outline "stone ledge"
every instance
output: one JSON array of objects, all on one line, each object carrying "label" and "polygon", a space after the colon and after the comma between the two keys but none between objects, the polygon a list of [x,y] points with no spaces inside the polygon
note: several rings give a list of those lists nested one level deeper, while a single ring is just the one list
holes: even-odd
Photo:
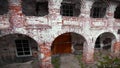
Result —
[{"label": "stone ledge", "polygon": [[27,24],[26,29],[51,29],[52,27],[50,25],[44,24],[45,25],[41,24],[37,24],[33,25],[28,25]]}]

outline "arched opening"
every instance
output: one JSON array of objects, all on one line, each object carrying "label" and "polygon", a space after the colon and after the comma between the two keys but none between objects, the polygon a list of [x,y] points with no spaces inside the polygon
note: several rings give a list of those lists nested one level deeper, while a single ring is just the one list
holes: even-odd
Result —
[{"label": "arched opening", "polygon": [[[107,32],[101,34],[101,35],[98,36],[98,38],[96,39],[96,42],[95,42],[95,51],[94,52],[95,52],[94,55],[95,55],[95,59],[96,61],[101,61],[101,62],[108,61],[107,59],[110,59],[111,62],[111,54],[113,50],[113,46],[116,40],[116,38],[115,35],[113,33]],[[102,58],[103,60],[101,60]],[[106,58],[108,58],[106,59]]]},{"label": "arched opening", "polygon": [[113,34],[109,32],[106,32],[102,34],[96,39],[95,46],[95,48],[99,48],[105,50],[111,50],[112,44],[115,40],[116,39],[114,35]]},{"label": "arched opening", "polygon": [[104,18],[105,14],[106,14],[107,4],[103,1],[99,1],[95,2],[92,6],[90,16],[90,17],[95,18]]},{"label": "arched opening", "polygon": [[0,48],[0,67],[3,68],[18,68],[18,66],[22,68],[24,67],[27,68],[39,68],[39,64],[37,63],[39,63],[37,54],[38,50],[38,46],[37,42],[28,36],[21,34],[10,34],[5,36],[4,36],[0,38],[0,43],[1,41]]},{"label": "arched opening", "polygon": [[[66,68],[70,68],[71,67],[76,68],[74,67],[80,68],[79,65],[79,60],[81,63],[82,60],[81,59],[83,51],[83,46],[85,45],[86,41],[84,37],[79,34],[71,32],[67,32],[69,33],[65,33],[60,35],[53,41],[51,49],[52,53],[52,61],[53,65],[61,65],[61,68],[65,68],[63,67],[66,66]],[[70,62],[76,63],[76,66],[71,66],[74,65]],[[55,66],[54,66],[55,68],[57,67]],[[56,61],[58,62],[53,62]],[[63,64],[66,63],[68,64]]]},{"label": "arched opening", "polygon": [[118,5],[114,13],[114,18],[119,19],[120,19],[120,5]]},{"label": "arched opening", "polygon": [[48,15],[49,11],[48,10],[48,0],[23,0],[22,3],[22,12],[27,16],[43,16]]},{"label": "arched opening", "polygon": [[[116,35],[115,37],[114,33],[109,32],[106,32],[102,33],[100,36],[99,34],[99,38],[95,41],[99,41],[100,50],[96,49],[95,52],[95,57],[94,57],[96,61],[94,61],[98,63],[97,64],[98,68],[100,67],[101,68],[111,68],[111,67],[115,68],[119,68],[119,64],[117,64],[120,60],[119,56],[116,57],[116,56],[113,51],[112,49],[113,49],[117,49],[113,47],[115,46],[114,43],[116,43],[117,39],[116,41]],[[117,48],[119,49],[119,45]],[[120,52],[118,51],[117,51],[118,53]],[[112,50],[112,53],[111,51]]]},{"label": "arched opening", "polygon": [[61,4],[61,8],[60,13],[62,16],[71,16],[78,17],[80,15],[81,1],[79,0],[63,0]]},{"label": "arched opening", "polygon": [[75,53],[80,50],[81,52],[83,50],[83,46],[85,42],[86,42],[84,37],[78,34],[70,32],[71,33],[65,33],[59,36],[54,40],[51,48],[52,52],[53,55],[58,54],[64,54],[71,53]]}]

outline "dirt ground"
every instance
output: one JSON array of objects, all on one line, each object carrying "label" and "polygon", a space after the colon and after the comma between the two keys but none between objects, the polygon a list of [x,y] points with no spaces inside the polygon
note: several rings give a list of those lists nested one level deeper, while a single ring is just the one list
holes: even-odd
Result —
[{"label": "dirt ground", "polygon": [[5,65],[1,67],[0,68],[40,68],[38,60],[33,60],[23,63],[14,63]]}]

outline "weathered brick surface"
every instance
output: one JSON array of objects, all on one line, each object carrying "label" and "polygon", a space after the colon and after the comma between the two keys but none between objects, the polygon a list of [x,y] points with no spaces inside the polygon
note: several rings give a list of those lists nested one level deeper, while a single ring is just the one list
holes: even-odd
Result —
[{"label": "weathered brick surface", "polygon": [[116,57],[120,56],[120,42],[116,42],[115,44],[114,42],[114,48],[113,46],[114,50],[114,56]]},{"label": "weathered brick surface", "polygon": [[9,22],[11,23],[11,27],[15,28],[19,28],[24,26],[25,24],[25,18],[23,16],[21,5],[20,6],[21,0],[17,0],[15,1],[9,0],[9,7],[10,11],[9,9],[10,13],[10,18]]},{"label": "weathered brick surface", "polygon": [[[53,40],[55,40],[56,37],[64,33],[66,33],[66,32],[74,32],[83,36],[85,38],[88,45],[84,46],[84,51],[83,51],[84,54],[83,54],[83,59],[84,61],[89,63],[89,62],[93,62],[94,60],[94,45],[95,45],[96,38],[101,34],[105,32],[110,32],[110,33],[113,33],[116,38],[117,41],[120,38],[118,37],[117,30],[119,29],[120,26],[120,21],[114,18],[113,12],[115,11],[115,6],[114,6],[114,11],[113,11],[113,7],[111,6],[110,7],[112,7],[112,8],[109,8],[108,11],[106,12],[106,15],[105,18],[102,18],[100,19],[99,18],[97,19],[95,18],[93,19],[93,18],[90,18],[90,9],[91,9],[93,3],[93,0],[90,1],[86,1],[82,3],[81,14],[79,15],[79,17],[65,17],[65,16],[62,16],[60,15],[60,6],[61,6],[61,2],[62,2],[62,0],[49,0],[49,14],[43,17],[35,17],[35,16],[26,16],[22,13],[22,8],[21,8],[21,0],[9,0],[9,2],[10,4],[9,4],[9,8],[11,9],[9,10],[8,16],[4,15],[3,16],[0,16],[0,26],[1,26],[2,23],[2,27],[3,25],[5,26],[3,28],[0,27],[0,29],[3,29],[2,31],[2,35],[6,35],[6,34],[9,34],[12,33],[13,35],[14,33],[21,33],[21,34],[25,34],[33,38],[34,39],[39,43],[39,51],[41,52],[39,53],[40,56],[39,59],[41,59],[41,64],[40,64],[42,68],[52,68],[52,64],[51,64],[51,46],[52,46],[52,42],[53,42]],[[117,46],[118,46],[118,43],[114,45],[115,54],[119,49]],[[115,5],[115,4],[112,4],[112,5]],[[3,29],[3,28],[6,28],[6,29]],[[12,30],[11,27],[13,28]],[[10,28],[9,26],[11,26]],[[41,57],[41,55],[43,56]]]}]

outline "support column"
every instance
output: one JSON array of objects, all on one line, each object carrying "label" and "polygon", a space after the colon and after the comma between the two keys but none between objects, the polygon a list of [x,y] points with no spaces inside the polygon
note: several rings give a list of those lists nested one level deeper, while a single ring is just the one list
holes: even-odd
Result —
[{"label": "support column", "polygon": [[111,2],[113,3],[111,3],[110,1],[109,6],[107,9],[106,13],[106,17],[112,19],[114,18],[114,13],[118,4],[116,3]]},{"label": "support column", "polygon": [[90,12],[92,11],[90,11],[94,2],[94,0],[87,0],[85,1],[83,0],[81,6],[81,11],[80,9],[81,12],[80,17],[81,17],[89,18],[90,16]]},{"label": "support column", "polygon": [[[114,27],[115,20],[114,17],[114,13],[118,4],[117,3],[113,3],[112,1],[112,3],[110,2],[109,6],[106,13],[106,17],[108,18],[109,26],[113,26],[113,28],[109,27],[108,28],[111,30],[115,30]],[[113,57],[118,57],[120,54],[120,41],[113,43],[113,49],[112,53]],[[110,29],[110,28],[111,28],[112,29]]]},{"label": "support column", "polygon": [[40,57],[41,63],[40,64],[40,68],[53,68],[51,61],[51,44],[46,42],[47,43],[43,43],[39,45],[40,51]]},{"label": "support column", "polygon": [[8,0],[9,2],[9,8],[10,20],[9,18],[11,25],[11,27],[14,29],[23,27],[25,24],[25,19],[22,12],[21,1],[22,0]]},{"label": "support column", "polygon": [[115,57],[119,57],[120,55],[120,42],[116,42],[113,47],[113,56]]},{"label": "support column", "polygon": [[[83,62],[87,63],[90,64],[88,63],[93,63],[94,61],[94,43],[92,39],[91,39],[87,41],[88,42],[84,44],[83,53]],[[88,43],[88,44],[87,45],[87,43]]]},{"label": "support column", "polygon": [[62,19],[60,13],[60,8],[62,0],[50,0],[49,5],[49,17],[51,21],[52,19],[52,22],[62,22]]}]

